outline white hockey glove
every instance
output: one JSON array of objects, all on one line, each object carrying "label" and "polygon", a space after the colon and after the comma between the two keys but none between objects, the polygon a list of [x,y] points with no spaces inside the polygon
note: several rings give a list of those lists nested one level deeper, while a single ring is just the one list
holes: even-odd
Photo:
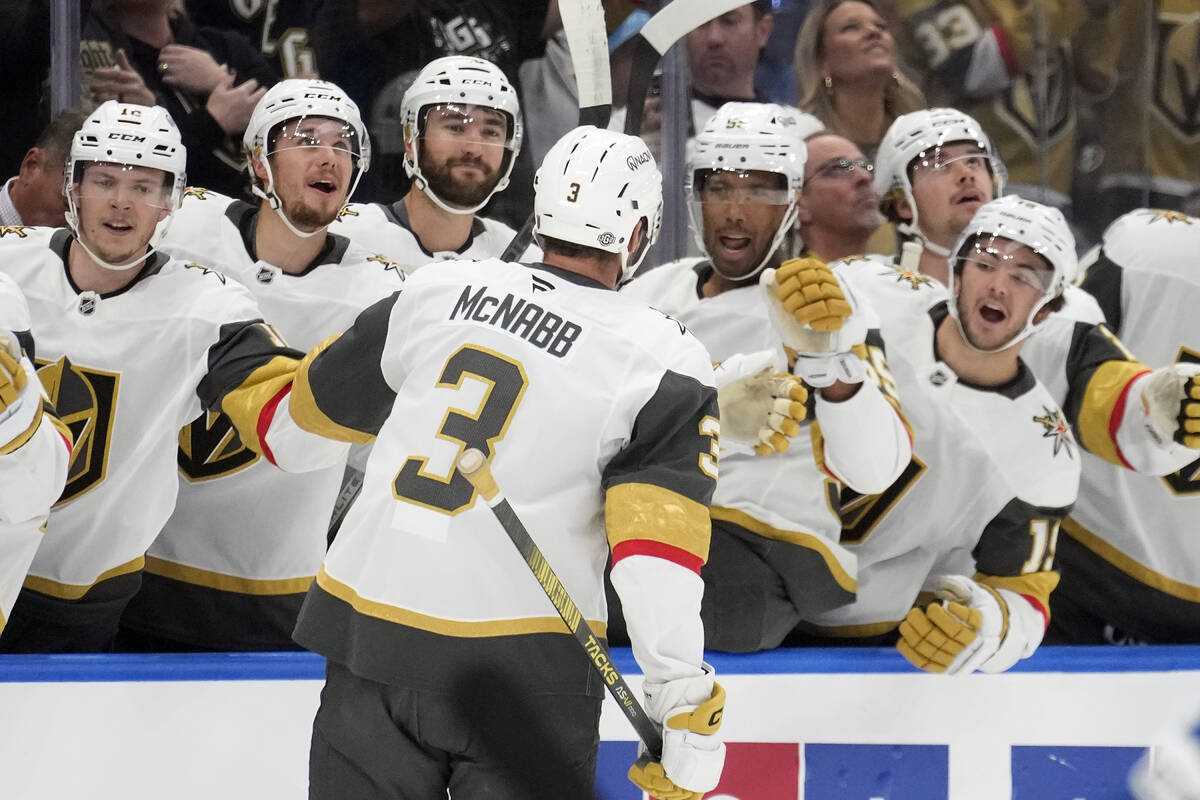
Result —
[{"label": "white hockey glove", "polygon": [[645,762],[642,758],[629,769],[628,777],[637,786],[659,800],[699,800],[718,784],[724,765],[726,748],[718,733],[722,720],[725,702],[725,691],[713,678],[712,668],[705,663],[703,675],[658,683],[646,682],[643,686],[647,716],[663,725],[663,749],[661,762]]},{"label": "white hockey glove", "polygon": [[796,435],[807,413],[805,404],[808,393],[799,380],[789,374],[777,372],[777,355],[769,350],[732,356],[714,367],[723,437],[753,447],[757,456],[786,451],[790,443],[789,438]]},{"label": "white hockey glove", "polygon": [[865,363],[850,351],[864,342],[867,329],[852,291],[848,291],[824,261],[815,257],[787,260],[777,269],[764,270],[760,282],[773,322],[787,350],[797,355],[792,372],[817,389],[829,386],[836,382],[861,383],[866,374]]},{"label": "white hockey glove", "polygon": [[1200,449],[1200,364],[1179,363],[1157,369],[1150,375],[1142,392],[1142,401],[1149,424],[1162,439],[1175,441],[1189,448]]},{"label": "white hockey glove", "polygon": [[1158,743],[1133,766],[1128,778],[1128,784],[1133,796],[1138,800],[1200,800],[1200,719],[1193,721],[1190,728],[1176,731],[1164,741]]},{"label": "white hockey glove", "polygon": [[936,594],[943,601],[932,603],[923,609],[912,609],[900,626],[899,652],[916,667],[933,673],[968,674],[976,670],[992,673],[1005,671],[1021,659],[1030,656],[1040,643],[1044,633],[1044,618],[1027,600],[1011,590],[992,588],[960,574],[940,577]]}]

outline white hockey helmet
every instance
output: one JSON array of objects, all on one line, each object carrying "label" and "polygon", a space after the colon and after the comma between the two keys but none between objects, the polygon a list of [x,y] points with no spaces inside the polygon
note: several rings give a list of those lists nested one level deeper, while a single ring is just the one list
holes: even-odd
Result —
[{"label": "white hockey helmet", "polygon": [[[282,212],[281,202],[275,191],[274,181],[268,156],[274,144],[272,140],[283,123],[306,117],[320,117],[342,122],[351,138],[351,155],[356,159],[346,200],[351,197],[362,175],[369,169],[371,157],[370,139],[357,105],[341,88],[330,82],[314,79],[293,78],[280,81],[270,88],[256,104],[242,137],[253,193],[267,201],[294,234],[305,238],[322,231],[305,232],[298,230]],[[253,159],[261,159],[267,173],[267,180],[261,184],[254,171]]]},{"label": "white hockey helmet", "polygon": [[[590,126],[582,126],[569,131],[548,152],[534,178],[534,234],[542,248],[542,236],[621,254],[622,282],[631,279],[658,234],[662,216],[662,177],[643,139]],[[640,249],[632,255],[628,253],[628,244],[636,227],[643,218],[647,221]]]},{"label": "white hockey helmet", "polygon": [[961,234],[954,247],[948,277],[951,300],[949,311],[961,328],[957,307],[957,273],[962,263],[974,253],[987,253],[1003,258],[1003,249],[997,246],[996,239],[1004,239],[1027,247],[1044,259],[1052,270],[1043,288],[1044,298],[1033,307],[1022,331],[996,350],[1006,349],[1026,338],[1035,331],[1034,318],[1047,303],[1062,295],[1067,278],[1075,274],[1078,267],[1074,237],[1063,215],[1058,209],[1009,194],[982,205]]},{"label": "white hockey helmet", "polygon": [[912,211],[912,220],[896,223],[901,234],[918,237],[924,245],[943,255],[949,254],[930,244],[920,232],[917,205],[913,195],[911,177],[913,165],[919,160],[935,165],[939,163],[939,151],[944,146],[961,143],[974,143],[987,161],[992,176],[994,197],[1002,196],[1007,177],[1007,172],[991,141],[980,125],[971,116],[952,108],[934,108],[915,111],[897,117],[887,130],[879,146],[875,159],[874,179],[876,192],[885,211],[901,199],[907,199]]},{"label": "white hockey helmet", "polygon": [[[422,69],[404,94],[401,103],[401,118],[406,149],[403,163],[405,170],[419,189],[427,194],[438,206],[451,213],[468,214],[480,210],[495,193],[505,190],[523,138],[523,126],[517,93],[504,74],[494,63],[476,57],[457,55],[434,59]],[[430,189],[418,159],[418,141],[424,134],[428,109],[439,104],[492,108],[504,115],[508,123],[499,180],[487,197],[473,207],[461,207],[447,202]]]},{"label": "white hockey helmet", "polygon": [[[797,201],[803,182],[807,149],[802,137],[813,129],[808,115],[793,108],[772,103],[728,102],[721,106],[696,137],[694,151],[689,161],[685,182],[689,215],[694,237],[701,251],[707,255],[704,241],[701,191],[706,177],[714,171],[760,171],[781,174],[785,179],[785,193],[780,198],[786,210],[763,259],[753,272],[743,276],[723,276],[731,279],[743,280],[758,274],[766,265],[792,227],[797,214]],[[712,268],[723,275],[715,262]]]},{"label": "white hockey helmet", "polygon": [[[182,142],[180,131],[167,110],[159,106],[147,106],[110,100],[103,103],[92,112],[74,135],[64,173],[64,191],[69,206],[65,216],[67,223],[89,255],[101,266],[116,270],[127,269],[148,258],[166,233],[174,211],[180,205],[186,182],[186,149]],[[113,265],[97,257],[80,238],[78,211],[71,189],[82,180],[84,167],[92,162],[158,169],[169,179],[164,206],[169,213],[157,226],[149,241],[146,255],[131,264]]]}]

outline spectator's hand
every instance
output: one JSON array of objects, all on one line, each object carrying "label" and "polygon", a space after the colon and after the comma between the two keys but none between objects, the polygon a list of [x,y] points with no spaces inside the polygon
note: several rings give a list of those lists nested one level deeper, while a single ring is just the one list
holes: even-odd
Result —
[{"label": "spectator's hand", "polygon": [[217,63],[210,53],[204,50],[184,45],[168,44],[160,50],[157,68],[161,74],[163,82],[170,86],[207,97],[225,78],[230,72],[225,66]]},{"label": "spectator's hand", "polygon": [[246,128],[254,108],[259,100],[266,92],[266,87],[259,87],[257,81],[253,79],[248,80],[238,86],[233,86],[234,76],[227,73],[210,93],[205,108],[227,135],[233,136],[240,135]]},{"label": "spectator's hand", "polygon": [[96,69],[92,74],[88,87],[95,101],[99,103],[112,99],[144,105],[155,105],[158,101],[153,91],[148,88],[142,77],[129,61],[124,51],[119,49],[116,54],[118,66]]}]

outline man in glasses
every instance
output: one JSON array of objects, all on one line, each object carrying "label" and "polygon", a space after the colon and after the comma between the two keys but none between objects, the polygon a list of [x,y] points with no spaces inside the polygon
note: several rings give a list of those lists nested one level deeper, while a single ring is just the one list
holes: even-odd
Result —
[{"label": "man in glasses", "polygon": [[819,133],[806,138],[807,154],[804,183],[797,206],[800,231],[805,251],[828,262],[869,252],[868,241],[883,221],[873,183],[873,166],[853,142],[835,134]]},{"label": "man in glasses", "polygon": [[[799,436],[785,453],[765,456],[733,451],[722,452],[721,475],[710,511],[713,531],[710,559],[702,574],[706,585],[703,607],[707,647],[730,651],[749,651],[777,647],[802,616],[852,601],[856,583],[855,561],[839,544],[840,523],[831,498],[837,480],[867,492],[880,491],[897,476],[910,455],[908,434],[889,385],[879,379],[887,365],[870,325],[871,309],[861,307],[845,314],[844,334],[837,352],[799,355],[795,372],[812,389],[814,422],[811,436]],[[691,226],[704,255],[660,266],[623,289],[680,320],[706,346],[713,361],[724,361],[738,354],[781,347],[759,284],[760,273],[785,263],[784,239],[795,221],[805,167],[805,147],[799,132],[800,112],[773,104],[727,103],[711,118],[697,138],[687,177]],[[824,269],[815,271],[853,303],[855,293]]]},{"label": "man in glasses", "polygon": [[[289,417],[291,377],[301,353],[284,346],[247,290],[203,266],[176,260],[158,248],[184,192],[186,152],[174,121],[163,108],[108,101],[90,114],[74,137],[64,178],[68,228],[5,228],[0,240],[1,266],[28,298],[40,380],[75,441],[65,488],[50,513],[46,529],[0,642],[5,652],[85,652],[111,649],[122,611],[139,586],[147,549],[170,515],[176,495],[175,465],[179,429],[199,414],[226,412],[257,449],[283,468],[300,471],[333,464],[344,458],[346,447],[297,430]],[[253,521],[244,521],[241,533],[254,532]]]},{"label": "man in glasses", "polygon": [[[346,459],[303,474],[285,474],[244,444],[228,416],[208,413],[191,420],[179,435],[179,495],[173,514],[148,552],[143,586],[123,615],[120,647],[133,650],[273,650],[293,648],[291,633],[303,597],[324,556],[330,516],[341,485]],[[370,164],[370,144],[356,105],[334,83],[291,78],[274,85],[256,106],[243,140],[256,205],[200,189],[189,189],[164,247],[180,260],[199,262],[249,290],[285,340],[306,350],[349,326],[363,309],[403,288],[403,273],[393,262],[330,231],[330,226]]]},{"label": "man in glasses", "polygon": [[[516,233],[506,224],[477,215],[495,193],[505,190],[522,142],[523,128],[517,94],[499,67],[485,60],[469,56],[449,56],[431,61],[418,75],[402,98],[401,109],[405,144],[404,167],[413,182],[408,194],[392,204],[350,204],[342,213],[333,229],[374,250],[388,253],[410,272],[430,262],[465,258],[479,260],[500,255]],[[537,260],[540,252],[532,246],[525,260]]]}]

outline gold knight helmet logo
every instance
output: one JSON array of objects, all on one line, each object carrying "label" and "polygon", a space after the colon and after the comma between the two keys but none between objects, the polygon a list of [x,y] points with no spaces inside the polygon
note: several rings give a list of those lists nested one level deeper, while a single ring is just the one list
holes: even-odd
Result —
[{"label": "gold knight helmet logo", "polygon": [[119,373],[97,370],[73,364],[64,356],[53,362],[37,360],[39,378],[60,419],[70,430],[74,443],[66,485],[56,505],[61,505],[99,485],[105,478],[120,379]]}]

